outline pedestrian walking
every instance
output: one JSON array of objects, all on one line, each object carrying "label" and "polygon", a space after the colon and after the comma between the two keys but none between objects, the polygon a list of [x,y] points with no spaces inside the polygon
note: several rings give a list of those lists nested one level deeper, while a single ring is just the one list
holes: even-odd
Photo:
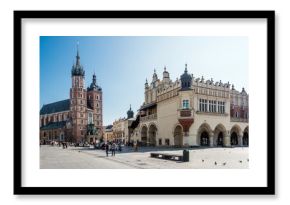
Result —
[{"label": "pedestrian walking", "polygon": [[134,151],[137,152],[138,152],[138,142],[135,142],[134,145]]},{"label": "pedestrian walking", "polygon": [[115,156],[116,145],[114,141],[111,147],[112,151],[112,156]]},{"label": "pedestrian walking", "polygon": [[109,151],[109,145],[110,144],[106,143],[105,147],[106,153],[107,158],[108,157]]}]

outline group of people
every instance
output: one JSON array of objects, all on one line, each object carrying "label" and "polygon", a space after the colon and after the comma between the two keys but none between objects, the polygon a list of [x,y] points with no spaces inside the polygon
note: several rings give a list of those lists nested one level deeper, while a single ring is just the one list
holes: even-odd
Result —
[{"label": "group of people", "polygon": [[61,147],[62,145],[63,149],[69,148],[68,147],[68,143],[66,142],[50,141],[52,142],[46,143],[45,141],[41,141],[40,144],[40,148],[42,144],[43,145],[50,144],[52,146],[57,146]]},{"label": "group of people", "polygon": [[116,151],[117,149],[120,153],[122,150],[122,148],[121,143],[117,144],[113,141],[114,142],[107,142],[105,145],[106,156],[108,157],[109,155],[109,151],[111,151],[111,156],[115,156]]}]

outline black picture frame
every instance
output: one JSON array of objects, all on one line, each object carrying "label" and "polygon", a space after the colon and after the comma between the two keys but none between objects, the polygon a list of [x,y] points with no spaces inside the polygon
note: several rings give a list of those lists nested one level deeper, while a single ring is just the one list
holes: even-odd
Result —
[{"label": "black picture frame", "polygon": [[[275,11],[14,11],[14,195],[46,195],[50,194],[59,195],[120,195],[206,195],[265,195],[271,195],[275,194],[275,104]],[[34,19],[32,18],[43,19],[68,18],[77,18],[81,19],[88,18],[135,18],[139,19],[160,18],[176,18],[180,19],[191,18],[206,18],[229,19],[267,19],[267,82],[272,82],[267,87],[267,181],[267,187],[82,187],[22,187],[22,161],[21,159],[22,151],[21,147],[22,141],[22,135],[21,131],[23,126],[21,120],[22,112],[21,108],[23,95],[21,91],[22,75],[22,67],[21,69],[22,55],[21,51],[22,45],[22,19]]]}]

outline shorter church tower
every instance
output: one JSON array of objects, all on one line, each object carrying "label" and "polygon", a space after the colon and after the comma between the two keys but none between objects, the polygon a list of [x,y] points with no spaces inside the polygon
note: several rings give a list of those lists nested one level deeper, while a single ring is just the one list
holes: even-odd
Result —
[{"label": "shorter church tower", "polygon": [[94,73],[93,77],[92,82],[88,88],[87,89],[87,101],[88,113],[90,122],[88,124],[92,123],[96,127],[100,134],[101,132],[102,134],[102,120],[103,116],[102,103],[102,97],[103,99],[102,93],[102,89],[101,87],[97,85],[96,75]]}]

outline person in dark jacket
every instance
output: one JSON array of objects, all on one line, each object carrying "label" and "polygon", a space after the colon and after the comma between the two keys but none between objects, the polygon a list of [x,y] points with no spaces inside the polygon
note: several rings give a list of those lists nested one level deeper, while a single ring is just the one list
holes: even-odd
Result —
[{"label": "person in dark jacket", "polygon": [[116,143],[114,142],[113,142],[111,147],[112,151],[112,156],[115,156],[116,147]]},{"label": "person in dark jacket", "polygon": [[108,157],[109,151],[109,145],[110,144],[106,143],[105,147],[106,153],[107,158]]}]

